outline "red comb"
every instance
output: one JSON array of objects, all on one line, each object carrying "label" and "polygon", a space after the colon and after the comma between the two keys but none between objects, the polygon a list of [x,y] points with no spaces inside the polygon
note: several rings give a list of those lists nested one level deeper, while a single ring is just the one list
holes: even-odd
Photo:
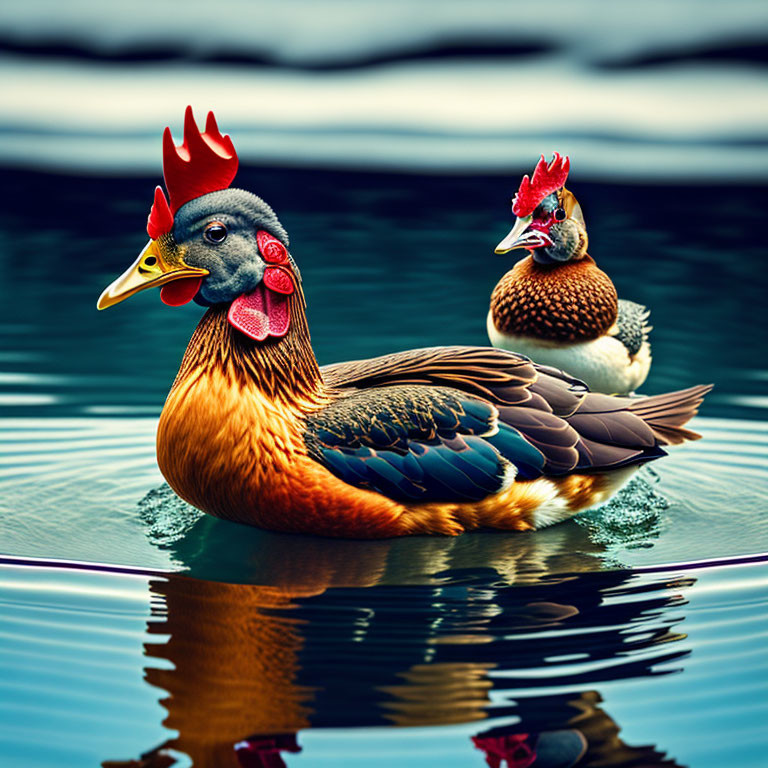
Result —
[{"label": "red comb", "polygon": [[519,217],[529,216],[548,195],[564,186],[570,167],[570,162],[567,156],[563,158],[559,153],[555,152],[551,163],[548,167],[543,154],[530,179],[528,175],[524,176],[512,204],[512,212]]},{"label": "red comb", "polygon": [[185,203],[202,195],[227,188],[235,177],[238,165],[238,159],[231,138],[219,132],[213,112],[208,113],[205,133],[200,133],[193,115],[192,108],[188,106],[185,113],[183,144],[175,146],[169,127],[165,129],[163,137],[163,166],[165,182],[169,196],[171,209],[174,214]]},{"label": "red comb", "polygon": [[173,227],[173,217],[167,200],[161,187],[157,186],[155,190],[154,201],[148,218],[147,227],[147,233],[152,240],[155,240],[164,234],[171,231]]},{"label": "red comb", "polygon": [[163,136],[163,167],[165,183],[170,201],[170,205],[161,190],[156,190],[155,201],[149,218],[147,230],[152,239],[172,229],[173,216],[184,203],[203,195],[229,187],[237,172],[238,160],[233,144],[229,136],[220,134],[213,112],[208,113],[205,132],[201,133],[195,121],[191,106],[187,106],[185,113],[183,143],[176,147],[170,129],[166,127]]}]

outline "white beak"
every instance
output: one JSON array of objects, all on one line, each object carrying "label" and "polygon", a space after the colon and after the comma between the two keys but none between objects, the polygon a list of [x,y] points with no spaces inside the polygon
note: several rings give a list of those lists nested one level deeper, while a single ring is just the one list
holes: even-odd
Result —
[{"label": "white beak", "polygon": [[547,234],[539,230],[529,228],[533,218],[531,215],[526,217],[517,219],[515,225],[505,238],[499,243],[495,249],[495,254],[504,254],[516,248],[522,248],[533,249],[546,246],[551,246],[553,243]]}]

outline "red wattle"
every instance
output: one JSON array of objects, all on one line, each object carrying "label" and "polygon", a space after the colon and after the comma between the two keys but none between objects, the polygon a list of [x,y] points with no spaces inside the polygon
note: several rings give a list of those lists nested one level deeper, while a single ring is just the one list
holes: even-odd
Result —
[{"label": "red wattle", "polygon": [[272,264],[282,264],[287,263],[288,259],[287,249],[279,240],[264,230],[257,231],[257,245],[262,256],[265,261]]},{"label": "red wattle", "polygon": [[285,295],[272,291],[262,283],[251,294],[244,294],[235,299],[230,306],[228,314],[228,321],[235,328],[256,341],[263,341],[269,336],[280,338],[287,333],[290,323],[290,313],[288,299]]},{"label": "red wattle", "polygon": [[166,305],[173,306],[180,306],[185,304],[192,300],[199,290],[202,282],[202,278],[180,278],[169,283],[161,287],[161,299]]},{"label": "red wattle", "polygon": [[295,289],[293,278],[289,271],[283,267],[274,267],[270,266],[265,269],[263,280],[265,286],[271,290],[281,294],[290,295]]}]

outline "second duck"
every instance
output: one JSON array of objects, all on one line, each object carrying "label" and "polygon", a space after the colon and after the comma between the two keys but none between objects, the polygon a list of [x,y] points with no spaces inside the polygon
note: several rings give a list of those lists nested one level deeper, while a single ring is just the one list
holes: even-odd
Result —
[{"label": "second duck", "polygon": [[619,300],[612,281],[587,253],[588,239],[582,210],[574,195],[564,187],[569,171],[569,159],[556,153],[549,166],[542,155],[531,178],[524,176],[512,203],[512,212],[517,218],[514,227],[495,249],[499,255],[521,247],[530,252],[503,276],[493,291],[487,321],[489,339],[494,346],[527,355],[542,364],[558,368],[582,380],[593,390],[609,394],[629,394],[642,385],[648,374],[651,362],[647,308],[631,301]]}]

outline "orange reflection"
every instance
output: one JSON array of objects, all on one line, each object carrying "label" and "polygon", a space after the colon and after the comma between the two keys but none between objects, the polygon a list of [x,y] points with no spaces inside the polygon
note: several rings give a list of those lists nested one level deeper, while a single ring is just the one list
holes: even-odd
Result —
[{"label": "orange reflection", "polygon": [[[578,765],[619,765],[618,759],[641,759],[646,765],[669,765],[653,747],[629,748],[618,736],[619,727],[598,705],[601,696],[588,684],[603,680],[654,674],[653,664],[686,655],[666,645],[682,638],[660,614],[683,601],[667,587],[638,589],[631,601],[605,601],[606,592],[631,592],[632,575],[626,572],[589,573],[601,563],[591,555],[569,560],[575,537],[584,535],[576,525],[547,536],[487,536],[400,541],[340,542],[269,535],[260,554],[260,571],[269,574],[271,584],[232,584],[173,575],[150,583],[157,611],[148,629],[159,641],[146,644],[146,681],[167,693],[160,701],[168,713],[163,725],[179,734],[134,761],[102,763],[105,767],[158,768],[175,764],[174,752],[186,754],[198,768],[283,768],[286,755],[300,750],[295,735],[309,727],[428,726],[514,718],[514,724],[485,730],[473,739],[478,760],[494,767],[531,765],[546,768],[547,750],[583,751]],[[593,647],[601,650],[577,675],[549,658],[583,653]],[[582,692],[537,696],[535,688],[580,683]],[[546,577],[547,569],[567,562],[576,568],[569,576]],[[657,654],[632,654],[658,645]]]}]

